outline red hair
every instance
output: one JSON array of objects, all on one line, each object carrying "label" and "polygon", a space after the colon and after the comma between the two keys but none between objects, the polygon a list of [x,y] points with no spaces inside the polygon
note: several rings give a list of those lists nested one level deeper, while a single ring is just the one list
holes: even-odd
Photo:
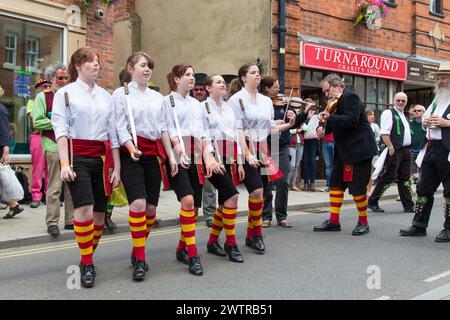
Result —
[{"label": "red hair", "polygon": [[76,67],[80,67],[83,63],[92,61],[97,57],[99,61],[100,61],[98,53],[96,49],[89,47],[84,47],[75,51],[71,57],[71,58],[68,70],[69,72],[69,83],[75,82],[78,77],[78,73]]}]

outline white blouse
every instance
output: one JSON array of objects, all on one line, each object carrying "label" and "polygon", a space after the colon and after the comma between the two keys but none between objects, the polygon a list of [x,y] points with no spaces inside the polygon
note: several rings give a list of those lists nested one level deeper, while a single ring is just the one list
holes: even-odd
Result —
[{"label": "white blouse", "polygon": [[[103,141],[110,140],[112,149],[119,147],[115,126],[115,117],[113,101],[111,95],[104,89],[95,84],[91,94],[89,91],[89,86],[78,78],[76,81],[65,86],[57,91],[54,97],[51,121],[57,139],[64,136],[76,139],[93,140]],[[69,97],[70,106],[66,108],[64,94],[66,91]]]},{"label": "white blouse", "polygon": [[[163,109],[163,96],[159,93],[148,88],[143,91],[139,90],[137,82],[130,82],[128,86],[129,88],[129,99],[131,107],[137,135],[148,139],[155,140],[161,138],[161,133],[167,131]],[[115,110],[116,126],[117,133],[120,145],[124,145],[127,140],[132,140],[131,129],[129,118],[126,96],[123,86],[114,91],[113,96],[114,106]]]},{"label": "white blouse", "polygon": [[[427,128],[427,138],[428,136],[430,140],[442,140],[442,135],[441,128],[437,127],[435,128]],[[437,104],[433,114],[437,116],[442,117],[444,113],[450,104],[450,100],[446,100],[448,101],[441,101]],[[422,124],[424,120],[424,119],[430,117],[434,101],[433,102],[428,108],[422,117]],[[446,120],[450,120],[450,119],[444,119]]]},{"label": "white blouse", "polygon": [[209,105],[210,111],[211,113],[207,115],[210,132],[211,139],[216,140],[220,140],[237,141],[237,120],[234,112],[232,107],[224,101],[221,101],[221,105],[220,108],[212,98],[208,97],[205,101],[201,103],[202,108],[207,108],[205,107],[206,101]]},{"label": "white blouse", "polygon": [[[254,141],[260,141],[265,140],[270,133],[270,129],[274,124],[274,111],[271,99],[259,93],[256,96],[256,102],[253,101],[249,92],[244,87],[240,91],[235,94],[228,100],[228,104],[232,107],[236,115],[238,128],[244,129],[245,136]],[[244,111],[241,110],[239,99],[242,99],[244,104]]]}]

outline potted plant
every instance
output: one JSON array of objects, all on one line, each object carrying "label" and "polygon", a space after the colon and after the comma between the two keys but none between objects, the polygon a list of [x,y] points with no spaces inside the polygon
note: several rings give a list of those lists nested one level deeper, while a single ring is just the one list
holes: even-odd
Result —
[{"label": "potted plant", "polygon": [[356,16],[354,20],[353,26],[358,25],[361,21],[365,22],[367,26],[373,25],[376,19],[380,18],[384,18],[387,14],[388,10],[386,5],[383,1],[379,0],[359,0],[356,5]]}]

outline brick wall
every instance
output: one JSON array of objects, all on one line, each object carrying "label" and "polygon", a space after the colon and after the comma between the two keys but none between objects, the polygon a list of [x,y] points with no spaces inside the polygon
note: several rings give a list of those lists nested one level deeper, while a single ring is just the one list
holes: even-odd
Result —
[{"label": "brick wall", "polygon": [[[416,55],[442,59],[450,59],[450,9],[450,1],[444,1],[444,18],[436,17],[429,14],[429,0],[396,0],[397,8],[389,8],[389,12],[386,18],[382,20],[382,30],[369,30],[362,25],[352,26],[355,13],[356,0],[299,0],[287,4],[286,66],[286,93],[293,87],[300,87],[299,60],[299,45],[297,34],[317,37],[354,44],[359,46],[404,53],[412,56]],[[438,21],[441,30],[446,36],[447,40],[441,44],[439,51],[435,50],[434,44],[428,33]],[[277,76],[278,60],[277,50],[278,46],[276,33],[273,33],[272,47],[273,51],[272,58],[273,73]],[[273,13],[272,26],[278,25],[278,0],[274,0],[272,4]]]}]

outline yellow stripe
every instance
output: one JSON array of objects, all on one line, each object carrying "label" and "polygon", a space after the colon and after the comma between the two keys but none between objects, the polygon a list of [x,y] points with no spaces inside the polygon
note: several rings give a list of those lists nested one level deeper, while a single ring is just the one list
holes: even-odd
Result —
[{"label": "yellow stripe", "polygon": [[330,209],[331,213],[338,214],[340,213],[340,208],[330,207]]},{"label": "yellow stripe", "polygon": [[181,234],[180,235],[179,241],[180,239],[180,241],[185,242],[184,236]]},{"label": "yellow stripe", "polygon": [[133,239],[132,238],[133,246],[134,247],[144,247],[146,242],[146,238],[144,236],[143,238]]},{"label": "yellow stripe", "polygon": [[154,219],[147,219],[147,224],[154,224],[154,223],[156,219],[157,218],[152,218]]},{"label": "yellow stripe", "polygon": [[216,220],[213,220],[213,224],[214,224],[219,227],[223,227],[223,222],[220,222]]},{"label": "yellow stripe", "polygon": [[223,224],[226,225],[230,225],[235,224],[235,220],[237,219],[223,219]]},{"label": "yellow stripe", "polygon": [[195,224],[191,224],[187,225],[182,225],[182,228],[183,232],[187,232],[194,231],[195,229]]},{"label": "yellow stripe", "polygon": [[93,234],[91,234],[91,235],[83,237],[76,236],[76,239],[78,243],[86,243],[92,240],[93,240]]},{"label": "yellow stripe", "polygon": [[330,191],[330,195],[342,195],[345,193],[341,191],[336,191],[332,190]]},{"label": "yellow stripe", "polygon": [[359,201],[363,199],[363,198],[367,196],[355,196],[353,197],[355,201]]},{"label": "yellow stripe", "polygon": [[144,215],[143,217],[137,218],[135,218],[129,217],[129,222],[134,223],[141,223],[146,222],[146,219]]},{"label": "yellow stripe", "polygon": [[263,201],[265,199],[263,198],[248,198],[248,201],[252,203],[259,203]]},{"label": "yellow stripe", "polygon": [[103,230],[99,231],[94,231],[93,235],[96,236],[101,236],[103,234]]},{"label": "yellow stripe", "polygon": [[92,223],[91,225],[83,227],[77,226],[75,224],[74,229],[74,231],[80,233],[84,233],[90,231],[94,229],[94,224]]},{"label": "yellow stripe", "polygon": [[236,213],[237,209],[229,209],[223,208],[223,213],[228,214],[232,214]]},{"label": "yellow stripe", "polygon": [[255,211],[249,211],[249,214],[252,216],[257,216],[262,214],[262,208],[261,210]]},{"label": "yellow stripe", "polygon": [[330,197],[330,202],[343,203],[343,199],[341,198]]},{"label": "yellow stripe", "polygon": [[210,233],[213,235],[218,236],[219,236],[221,232],[217,230],[213,229],[212,228]]},{"label": "yellow stripe", "polygon": [[89,255],[93,253],[93,249],[91,246],[90,248],[82,249],[80,249],[80,252],[82,256]]},{"label": "yellow stripe", "polygon": [[148,228],[144,225],[145,226],[137,227],[131,227],[130,225],[130,230],[131,232],[135,232],[146,231],[147,229]]},{"label": "yellow stripe", "polygon": [[191,217],[195,216],[195,212],[194,211],[190,212],[187,212],[183,210],[180,210],[180,215],[184,216],[185,217]]},{"label": "yellow stripe", "polygon": [[363,207],[367,206],[367,203],[360,203],[362,204],[356,203],[356,206],[358,209]]},{"label": "yellow stripe", "polygon": [[228,237],[229,236],[235,235],[235,229],[230,230],[226,229],[225,228],[225,233]]},{"label": "yellow stripe", "polygon": [[253,226],[261,226],[262,224],[262,219],[258,219],[257,221],[253,221]]},{"label": "yellow stripe", "polygon": [[186,238],[186,245],[195,245],[195,237],[188,237],[190,238]]}]

